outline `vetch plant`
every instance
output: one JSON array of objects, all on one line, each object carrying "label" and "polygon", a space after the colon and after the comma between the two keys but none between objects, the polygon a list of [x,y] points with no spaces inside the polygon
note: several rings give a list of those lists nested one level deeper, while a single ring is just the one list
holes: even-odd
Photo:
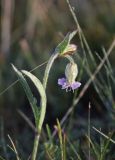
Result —
[{"label": "vetch plant", "polygon": [[[49,60],[46,67],[43,79],[43,85],[41,81],[31,73],[27,71],[21,70],[20,72],[13,64],[12,66],[18,77],[20,82],[22,85],[26,94],[30,104],[34,115],[35,121],[35,125],[36,129],[34,143],[33,150],[31,156],[31,160],[36,160],[40,137],[45,117],[46,109],[46,101],[47,103],[46,92],[45,92],[47,85],[48,79],[51,68],[54,62],[57,57],[63,57],[68,59],[69,61],[69,62],[66,67],[65,72],[65,78],[58,79],[58,84],[62,86],[62,89],[70,90],[72,89],[73,91],[79,87],[80,87],[81,83],[80,82],[76,82],[75,80],[78,74],[78,71],[77,64],[76,64],[71,56],[76,50],[77,49],[76,45],[70,43],[71,40],[77,32],[78,31],[73,31],[72,33],[68,33],[64,39],[56,48],[54,54],[53,53]],[[31,81],[32,81],[40,95],[41,99],[40,103],[40,107],[37,106],[37,101],[32,92],[25,78],[26,75]]]}]

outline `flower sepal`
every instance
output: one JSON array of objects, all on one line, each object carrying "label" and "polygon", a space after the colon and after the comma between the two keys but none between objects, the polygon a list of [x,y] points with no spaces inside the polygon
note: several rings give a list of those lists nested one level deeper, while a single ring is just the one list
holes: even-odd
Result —
[{"label": "flower sepal", "polygon": [[70,44],[71,39],[74,37],[77,32],[77,30],[76,30],[72,32],[67,34],[62,42],[56,47],[55,52],[56,54],[58,51],[59,55],[60,56],[64,56],[65,54],[68,55],[66,54],[71,54],[76,51],[77,47],[76,45],[72,44]]}]

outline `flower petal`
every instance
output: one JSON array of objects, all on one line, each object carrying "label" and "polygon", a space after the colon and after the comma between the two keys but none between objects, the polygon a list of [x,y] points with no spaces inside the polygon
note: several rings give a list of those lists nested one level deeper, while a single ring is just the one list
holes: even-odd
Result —
[{"label": "flower petal", "polygon": [[62,85],[61,86],[65,85],[66,81],[66,78],[59,78],[58,81],[58,85]]},{"label": "flower petal", "polygon": [[72,90],[74,90],[80,87],[81,85],[81,83],[79,82],[75,82],[71,84],[71,85]]},{"label": "flower petal", "polygon": [[61,85],[62,89],[66,89],[66,93],[68,91],[74,90],[73,91],[81,86],[81,83],[77,81],[75,81],[72,83],[68,83],[67,79],[65,78],[59,78],[58,81],[58,85]]},{"label": "flower petal", "polygon": [[71,87],[67,85],[69,84],[65,83],[62,87],[62,89],[68,89],[68,87]]}]

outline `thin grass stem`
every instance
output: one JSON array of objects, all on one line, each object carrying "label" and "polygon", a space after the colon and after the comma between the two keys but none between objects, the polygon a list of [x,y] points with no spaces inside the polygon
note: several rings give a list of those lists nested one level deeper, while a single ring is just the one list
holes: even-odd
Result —
[{"label": "thin grass stem", "polygon": [[112,139],[106,135],[102,132],[97,129],[98,128],[92,127],[93,129],[99,133],[104,137],[107,139],[110,139],[111,142],[115,144],[115,140]]},{"label": "thin grass stem", "polygon": [[[90,124],[91,126],[90,117],[90,112],[91,106],[89,102],[88,111],[88,135],[89,139],[91,139],[90,134],[91,134],[90,131]],[[88,159],[90,160],[91,158],[90,145],[90,141],[88,141],[88,151],[89,149],[88,155]]]},{"label": "thin grass stem", "polygon": [[[96,66],[96,64],[95,64],[95,59],[94,58],[90,48],[80,26],[74,11],[74,9],[72,7],[70,3],[69,0],[66,0],[67,3],[71,13],[75,22],[79,32],[78,33],[79,33],[79,38],[80,38],[80,40],[82,43],[81,44],[83,51],[85,51],[83,43],[84,42],[85,45],[89,54],[89,56],[91,57],[92,62]],[[84,41],[82,42],[82,40]],[[85,53],[85,52],[84,52]],[[85,56],[86,56],[86,55]]]},{"label": "thin grass stem", "polygon": [[10,136],[9,134],[8,137],[11,143],[16,156],[16,158],[17,160],[21,160],[19,157],[19,155],[15,145],[11,137]]},{"label": "thin grass stem", "polygon": [[71,142],[69,138],[66,136],[67,141],[70,146],[71,150],[72,149],[76,156],[78,160],[82,160],[80,156],[77,152],[74,146]]}]

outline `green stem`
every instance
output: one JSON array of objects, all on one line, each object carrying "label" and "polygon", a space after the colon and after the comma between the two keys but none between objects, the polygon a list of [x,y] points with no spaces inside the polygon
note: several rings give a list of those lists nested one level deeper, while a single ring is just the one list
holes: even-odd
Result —
[{"label": "green stem", "polygon": [[71,56],[67,55],[64,57],[67,58],[70,62],[71,63],[75,64],[73,63],[75,63],[73,58]]},{"label": "green stem", "polygon": [[44,89],[46,89],[47,84],[50,70],[53,64],[53,63],[58,56],[60,54],[57,52],[51,56],[47,64],[46,69],[44,74],[43,83]]},{"label": "green stem", "polygon": [[40,136],[40,134],[36,134],[35,137],[34,141],[34,145],[32,154],[32,158],[30,159],[35,160],[37,155],[38,147]]},{"label": "green stem", "polygon": [[[36,160],[36,159],[38,148],[40,136],[41,131],[43,123],[45,116],[46,111],[46,107],[43,107],[43,104],[39,105],[42,107],[41,110],[39,123],[37,127],[38,132],[39,133],[35,135],[34,144],[32,155],[32,156],[31,160]],[[54,53],[56,54],[53,54],[50,58],[46,67],[43,79],[43,86],[45,90],[47,85],[47,84],[50,70],[53,64],[53,63],[57,57],[58,57],[59,53]],[[40,101],[43,102],[45,101]]]}]

